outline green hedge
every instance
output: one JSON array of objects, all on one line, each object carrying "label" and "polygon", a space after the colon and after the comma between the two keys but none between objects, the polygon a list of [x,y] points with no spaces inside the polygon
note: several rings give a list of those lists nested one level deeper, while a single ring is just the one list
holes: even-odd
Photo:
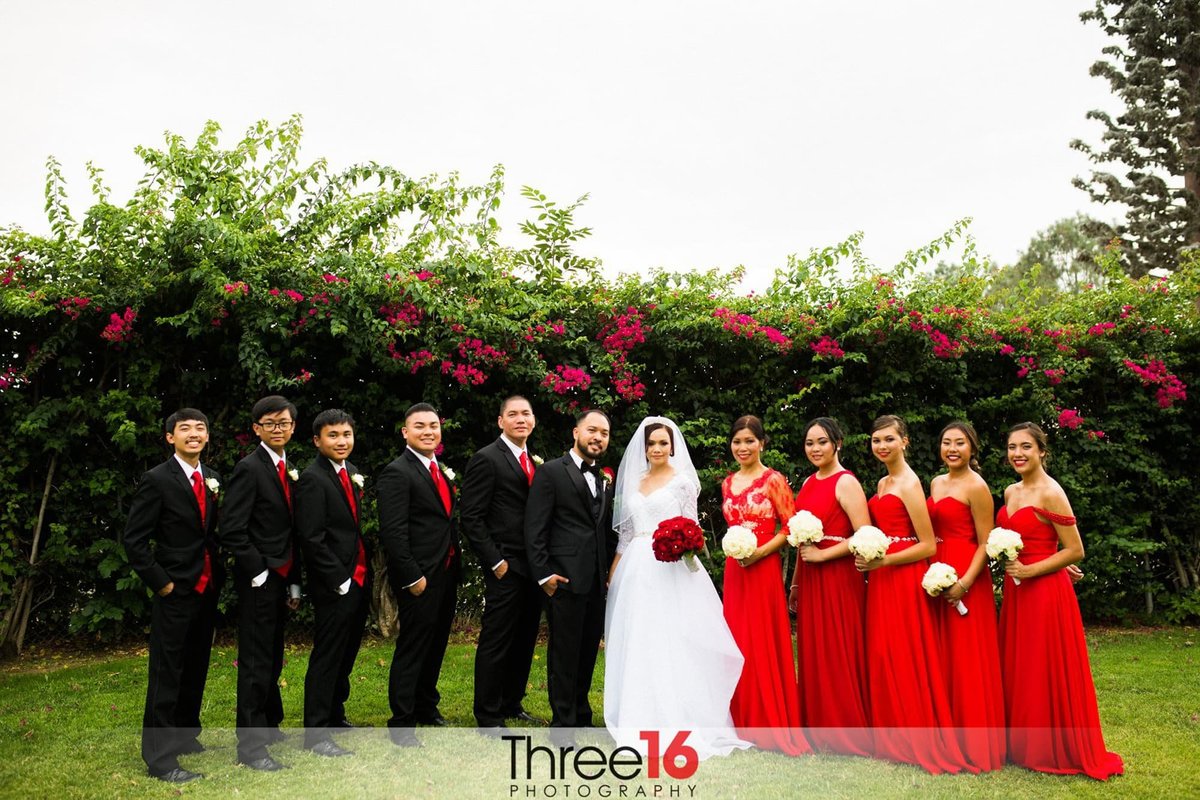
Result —
[{"label": "green hedge", "polygon": [[[256,126],[232,149],[221,149],[211,123],[193,144],[171,135],[161,149],[139,148],[148,172],[130,200],[118,206],[95,171],[95,202],[81,221],[70,216],[56,163],[47,183],[48,235],[0,228],[0,330],[0,411],[6,446],[0,465],[0,603],[10,611],[23,592],[34,609],[29,635],[77,632],[106,636],[146,624],[147,593],[128,569],[117,539],[139,473],[165,456],[160,420],[178,405],[196,405],[211,415],[213,435],[207,459],[226,474],[250,445],[248,408],[264,392],[283,392],[298,403],[304,425],[320,407],[343,406],[359,419],[356,462],[370,477],[399,451],[403,408],[418,399],[436,403],[446,419],[444,461],[457,467],[494,435],[497,403],[511,392],[529,395],[541,420],[533,443],[545,455],[565,447],[573,409],[595,405],[612,413],[615,452],[648,412],[676,418],[698,457],[710,527],[720,531],[719,480],[733,466],[725,445],[727,426],[739,413],[760,413],[773,439],[766,461],[796,480],[808,472],[801,445],[805,419],[833,415],[851,432],[845,460],[870,487],[881,472],[866,447],[869,422],[881,412],[898,413],[911,423],[911,464],[926,479],[939,470],[933,440],[946,420],[969,418],[985,438],[984,472],[997,494],[1013,477],[1003,462],[1003,431],[1014,421],[1035,419],[1052,433],[1052,471],[1071,496],[1088,552],[1079,598],[1089,619],[1200,619],[1200,507],[1191,484],[1196,405],[1186,394],[1197,373],[1198,260],[1176,265],[1170,279],[1131,281],[1107,255],[1105,285],[1067,296],[992,287],[987,265],[978,263],[962,224],[885,271],[866,262],[855,238],[790,260],[765,294],[739,295],[736,274],[664,272],[605,280],[596,262],[574,252],[588,231],[574,221],[580,203],[562,206],[526,188],[534,219],[522,226],[528,247],[503,245],[494,215],[503,194],[502,169],[481,186],[464,186],[457,177],[414,179],[374,163],[333,174],[320,162],[299,164],[300,121]],[[963,278],[936,281],[921,267],[965,243]],[[477,570],[467,590],[468,605],[479,602]],[[35,556],[30,557],[44,495],[47,499]],[[300,433],[292,452],[311,452]]]}]

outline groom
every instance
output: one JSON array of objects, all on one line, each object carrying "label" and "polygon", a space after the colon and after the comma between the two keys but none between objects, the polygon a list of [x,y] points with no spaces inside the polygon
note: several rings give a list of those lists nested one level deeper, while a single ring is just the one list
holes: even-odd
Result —
[{"label": "groom", "polygon": [[605,577],[617,542],[612,529],[612,487],[594,462],[607,450],[611,424],[605,412],[593,410],[578,415],[573,433],[574,442],[571,451],[537,469],[530,487],[525,516],[525,542],[531,572],[548,597],[549,644],[547,665],[549,699],[552,711],[551,727],[591,727],[592,713],[588,697],[605,618]]}]

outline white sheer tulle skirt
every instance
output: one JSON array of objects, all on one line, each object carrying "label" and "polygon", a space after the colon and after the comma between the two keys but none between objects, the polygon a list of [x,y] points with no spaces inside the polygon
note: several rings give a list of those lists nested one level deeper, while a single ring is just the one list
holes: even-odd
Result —
[{"label": "white sheer tulle skirt", "polygon": [[668,563],[655,560],[649,536],[634,537],[622,556],[608,592],[605,626],[604,721],[617,744],[646,752],[647,743],[641,731],[655,730],[663,752],[679,730],[689,731],[685,744],[694,748],[701,759],[750,747],[751,743],[737,738],[730,714],[730,702],[741,675],[744,660],[724,620],[722,603],[706,570],[690,571],[685,562]]}]

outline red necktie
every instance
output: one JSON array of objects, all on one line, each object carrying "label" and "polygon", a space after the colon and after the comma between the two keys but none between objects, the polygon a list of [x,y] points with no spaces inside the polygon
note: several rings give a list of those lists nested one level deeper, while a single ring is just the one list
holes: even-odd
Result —
[{"label": "red necktie", "polygon": [[353,490],[351,486],[349,473],[347,469],[343,467],[338,473],[340,478],[341,484],[350,506],[354,518],[357,523],[358,520],[358,511]]},{"label": "red necktie", "polygon": [[284,461],[280,460],[277,466],[278,475],[286,502],[290,511],[292,508],[292,501],[288,476],[287,477],[286,465]]},{"label": "red necktie", "polygon": [[433,482],[438,492],[447,515],[451,514],[451,497],[449,487],[443,475],[436,462],[430,461],[430,471]]},{"label": "red necktie", "polygon": [[525,451],[522,451],[519,458],[520,465],[527,477],[529,483],[531,486],[534,476],[534,470],[530,460]]},{"label": "red necktie", "polygon": [[[447,515],[451,515],[451,497],[449,487],[443,475],[436,462],[430,461],[430,471],[432,479],[438,492]],[[455,554],[455,549],[452,543],[445,558],[444,567],[448,569]]]},{"label": "red necktie", "polygon": [[[278,475],[289,511],[292,511],[292,500],[285,462],[280,460],[277,466]],[[292,552],[289,549],[287,561],[284,565],[272,568],[276,573],[282,577],[287,577],[293,562]]]},{"label": "red necktie", "polygon": [[[192,488],[198,504],[202,528],[206,528],[206,492],[201,471],[197,470],[192,473]],[[199,595],[204,593],[211,579],[212,570],[211,565],[211,557],[206,544],[204,548],[204,561],[202,572],[193,588]]]},{"label": "red necktie", "polygon": [[[355,567],[352,579],[360,587],[364,585],[367,572],[365,553],[361,537],[358,537]],[[356,522],[358,521],[358,511],[350,481],[350,477],[347,468],[343,467],[338,472],[343,489],[346,495]]]}]

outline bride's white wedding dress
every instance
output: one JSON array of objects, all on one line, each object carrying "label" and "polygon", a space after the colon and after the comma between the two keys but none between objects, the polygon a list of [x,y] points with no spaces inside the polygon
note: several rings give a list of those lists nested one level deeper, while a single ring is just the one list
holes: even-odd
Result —
[{"label": "bride's white wedding dress", "polygon": [[622,554],[609,588],[605,625],[604,719],[618,745],[634,747],[645,754],[646,742],[638,736],[642,730],[659,730],[662,753],[679,730],[691,731],[685,743],[695,749],[701,759],[752,746],[737,737],[730,714],[730,702],[743,667],[743,659],[724,620],[722,604],[706,570],[690,571],[685,562],[659,562],[652,552],[652,534],[662,520],[683,515],[696,520],[696,493],[688,481],[677,475],[668,483],[647,496],[632,492],[629,507],[634,523],[620,538],[617,550]]}]

